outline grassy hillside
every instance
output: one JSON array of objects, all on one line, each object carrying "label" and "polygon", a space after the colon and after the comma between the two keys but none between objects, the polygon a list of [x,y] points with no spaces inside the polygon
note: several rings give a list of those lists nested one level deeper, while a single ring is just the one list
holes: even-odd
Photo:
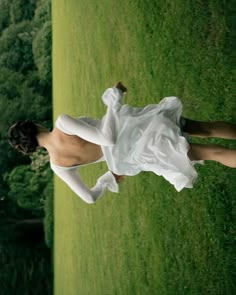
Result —
[{"label": "grassy hillside", "polygon": [[[158,294],[162,295],[185,294],[235,294],[235,211],[236,171],[215,163],[197,167],[200,176],[193,190],[186,189],[179,193],[163,179],[151,173],[143,173],[135,177],[127,177],[122,185],[119,195],[108,193],[94,205],[87,205],[72,193],[59,179],[55,178],[55,227],[54,246],[55,294],[78,295]],[[234,79],[235,71],[232,52],[233,46],[233,35],[232,30],[234,1],[228,1],[224,6],[221,1],[185,1],[181,0],[169,1],[93,0],[87,1],[77,0],[65,1],[53,1],[53,65],[54,119],[61,112],[76,116],[85,115],[99,118],[106,112],[100,98],[105,89],[120,80],[130,89],[126,97],[126,103],[137,106],[143,106],[150,103],[157,103],[162,97],[173,95],[181,97],[184,105],[184,116],[200,120],[228,120],[236,122],[236,107]],[[107,170],[104,163],[81,169],[81,174],[88,185],[94,184],[97,177]],[[235,141],[210,140],[210,141],[236,147]]]}]

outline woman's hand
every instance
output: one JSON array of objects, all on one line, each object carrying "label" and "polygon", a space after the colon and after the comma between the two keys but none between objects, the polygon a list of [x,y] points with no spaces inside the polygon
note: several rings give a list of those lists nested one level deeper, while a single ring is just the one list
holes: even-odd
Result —
[{"label": "woman's hand", "polygon": [[121,83],[123,82],[118,82],[114,87],[118,88],[119,89],[124,93],[128,92],[127,91],[127,88]]},{"label": "woman's hand", "polygon": [[112,172],[113,176],[115,177],[116,181],[118,184],[124,180],[124,175],[118,175]]}]

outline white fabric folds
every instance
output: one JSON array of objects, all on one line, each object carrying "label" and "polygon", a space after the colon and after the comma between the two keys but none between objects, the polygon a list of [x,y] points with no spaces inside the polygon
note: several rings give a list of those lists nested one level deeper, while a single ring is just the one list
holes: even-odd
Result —
[{"label": "white fabric folds", "polygon": [[[182,111],[182,102],[176,97],[167,97],[162,99],[160,103],[147,106],[143,108],[138,108],[127,105],[122,105],[122,92],[116,88],[108,88],[102,96],[103,101],[107,107],[107,112],[101,121],[83,117],[77,118],[73,118],[67,115],[60,115],[56,122],[56,127],[67,134],[76,135],[88,141],[98,144],[102,147],[104,158],[110,171],[119,175],[135,175],[142,171],[151,171],[163,177],[173,185],[178,192],[185,187],[191,188],[197,176],[193,163],[189,159],[187,155],[189,148],[188,142],[182,133],[180,122]],[[58,166],[51,163],[51,166],[55,173],[65,181],[75,193],[88,203],[92,203],[103,194],[106,188],[114,192],[118,192],[118,186],[113,175],[109,172],[98,179],[97,183],[93,189],[88,189],[81,180],[77,171],[77,167],[71,167],[67,168]]]}]

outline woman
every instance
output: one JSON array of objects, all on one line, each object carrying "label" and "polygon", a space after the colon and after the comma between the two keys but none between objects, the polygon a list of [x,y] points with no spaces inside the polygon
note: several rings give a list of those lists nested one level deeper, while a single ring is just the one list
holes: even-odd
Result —
[{"label": "woman", "polygon": [[[107,112],[101,121],[85,117],[73,118],[67,115],[60,115],[56,121],[56,126],[51,132],[41,126],[29,121],[19,121],[10,128],[8,133],[9,141],[12,146],[25,154],[33,153],[39,147],[45,147],[49,153],[51,167],[54,172],[69,185],[71,189],[87,203],[93,203],[102,196],[104,191],[108,189],[113,192],[118,192],[118,183],[123,179],[123,175],[135,175],[142,171],[151,171],[162,176],[172,184],[173,184],[178,192],[185,187],[191,188],[198,174],[194,168],[194,164],[206,160],[213,160],[230,167],[236,167],[236,151],[215,145],[188,144],[185,133],[200,137],[218,137],[232,139],[236,139],[236,125],[223,122],[198,122],[181,117],[182,111],[182,105],[178,97],[166,97],[159,104],[149,105],[144,108],[137,108],[122,104],[122,98],[127,89],[120,81],[112,88],[106,90],[102,98],[107,107]],[[79,167],[101,161],[106,161],[109,171],[98,179],[96,184],[91,190],[83,183],[77,171]]]}]

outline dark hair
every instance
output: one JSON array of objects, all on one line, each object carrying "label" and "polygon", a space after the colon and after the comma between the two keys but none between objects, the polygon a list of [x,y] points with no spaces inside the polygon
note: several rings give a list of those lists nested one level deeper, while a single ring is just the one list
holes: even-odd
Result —
[{"label": "dark hair", "polygon": [[8,133],[8,140],[11,146],[13,147],[24,154],[29,154],[35,152],[37,147],[38,147],[38,142],[36,137],[39,132],[38,129],[37,125],[31,121],[27,120],[25,121],[17,121],[14,125],[9,128]]}]

